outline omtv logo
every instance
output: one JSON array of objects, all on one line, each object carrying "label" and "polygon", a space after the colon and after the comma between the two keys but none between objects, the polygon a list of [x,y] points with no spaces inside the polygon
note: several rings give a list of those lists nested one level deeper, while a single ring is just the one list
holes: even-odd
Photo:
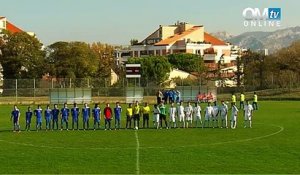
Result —
[{"label": "omtv logo", "polygon": [[265,8],[261,9],[257,8],[252,8],[248,7],[243,10],[243,13],[242,13],[245,20],[281,20],[281,8]]}]

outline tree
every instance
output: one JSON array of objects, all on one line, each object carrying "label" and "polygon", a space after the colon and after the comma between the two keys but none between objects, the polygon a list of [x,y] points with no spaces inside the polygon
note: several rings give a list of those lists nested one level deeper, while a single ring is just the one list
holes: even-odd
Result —
[{"label": "tree", "polygon": [[131,46],[134,45],[138,44],[138,40],[136,39],[131,39],[130,42]]},{"label": "tree", "polygon": [[98,69],[99,62],[98,58],[96,54],[89,45],[83,42],[56,42],[48,47],[48,55],[47,59],[49,64],[48,71],[50,75],[55,77],[62,78],[87,78],[95,76]]},{"label": "tree", "polygon": [[171,54],[167,56],[168,58],[168,60],[172,66],[172,67],[188,72],[196,72],[200,73],[204,72],[205,68],[203,59],[201,56],[194,54],[184,53],[181,53],[177,54]]},{"label": "tree", "polygon": [[169,63],[167,58],[162,56],[151,56],[147,57],[135,58],[130,58],[128,61],[128,63],[132,63],[141,64],[141,73],[142,85],[147,85],[147,83],[152,82],[156,85],[158,85],[164,82],[169,76],[169,75],[171,68],[171,64]]},{"label": "tree", "polygon": [[1,52],[0,57],[0,62],[3,68],[3,73],[4,79],[36,78],[40,78],[44,75],[45,71],[44,67],[45,65],[45,51],[42,50],[42,43],[36,38],[27,34],[26,32],[10,33],[9,31],[3,30],[1,33],[1,37],[0,48]]}]

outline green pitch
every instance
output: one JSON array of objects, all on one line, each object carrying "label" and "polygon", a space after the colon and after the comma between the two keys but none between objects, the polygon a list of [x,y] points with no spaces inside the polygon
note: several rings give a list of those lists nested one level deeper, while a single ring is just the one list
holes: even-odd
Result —
[{"label": "green pitch", "polygon": [[[216,173],[300,173],[300,141],[299,137],[300,129],[300,102],[285,102],[259,102],[260,111],[255,111],[253,122],[253,129],[243,128],[243,118],[240,112],[238,120],[238,128],[234,130],[226,129],[166,129],[158,130],[152,129],[133,131],[135,130],[89,131],[36,131],[16,133],[10,132],[11,126],[9,116],[12,106],[0,106],[0,174],[13,173],[17,174],[22,173],[30,174],[35,173],[62,173],[71,174],[75,173],[84,174],[92,173],[103,174],[154,174],[158,173],[171,174]],[[26,106],[20,106],[22,114],[21,119],[22,123],[21,127],[24,128],[24,115]],[[35,118],[33,118],[32,126],[35,122]],[[100,124],[103,126],[103,119]]]}]

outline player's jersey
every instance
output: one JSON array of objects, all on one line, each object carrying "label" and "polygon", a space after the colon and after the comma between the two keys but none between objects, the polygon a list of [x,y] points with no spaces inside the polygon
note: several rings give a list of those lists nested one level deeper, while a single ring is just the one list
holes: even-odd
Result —
[{"label": "player's jersey", "polygon": [[249,116],[247,117],[251,116],[251,114],[253,110],[253,106],[250,104],[248,105],[246,105],[244,109],[245,115],[245,116]]},{"label": "player's jersey", "polygon": [[62,107],[61,112],[63,118],[67,118],[69,115],[69,109],[67,108],[63,108]]},{"label": "player's jersey", "polygon": [[20,119],[19,118],[20,113],[19,109],[14,109],[11,113],[11,114],[15,123],[16,122]]},{"label": "player's jersey", "polygon": [[136,114],[140,114],[140,106],[138,105],[136,106],[134,106],[133,108],[133,112],[136,116]]},{"label": "player's jersey", "polygon": [[144,109],[142,110],[143,114],[149,114],[150,112],[150,107],[149,106],[145,106],[141,109]]},{"label": "player's jersey", "polygon": [[54,109],[56,108],[52,109],[52,119],[54,120],[58,120],[59,113],[59,109]]},{"label": "player's jersey", "polygon": [[82,114],[84,119],[88,119],[90,116],[90,108],[88,107],[84,108],[82,108]]},{"label": "player's jersey", "polygon": [[193,110],[195,116],[201,116],[201,107],[199,106],[195,106]]},{"label": "player's jersey", "polygon": [[73,107],[71,110],[71,114],[73,119],[77,120],[79,115],[79,108],[77,107]]},{"label": "player's jersey", "polygon": [[240,96],[240,101],[243,102],[245,101],[245,96],[246,95],[242,94]]},{"label": "player's jersey", "polygon": [[213,114],[213,107],[211,106],[207,106],[205,111],[205,115],[208,116],[214,115]]},{"label": "player's jersey", "polygon": [[178,105],[178,111],[177,109],[178,113],[179,116],[183,116],[184,114],[184,108],[181,104],[179,107]]},{"label": "player's jersey", "polygon": [[239,111],[235,105],[233,106],[232,107],[232,116],[237,116],[238,115],[238,111]]},{"label": "player's jersey", "polygon": [[228,111],[228,106],[226,104],[222,104],[224,105],[221,105],[220,110],[221,116],[223,116],[227,115]]},{"label": "player's jersey", "polygon": [[38,110],[37,108],[34,112],[37,120],[37,122],[42,122],[42,109],[40,108]]},{"label": "player's jersey", "polygon": [[121,106],[117,106],[119,107],[115,107],[114,110],[115,117],[116,119],[120,119],[121,117],[122,110]]},{"label": "player's jersey", "polygon": [[133,109],[131,108],[127,108],[126,111],[126,115],[130,116],[130,118],[133,114]]},{"label": "player's jersey", "polygon": [[108,118],[108,120],[112,118],[112,109],[109,107],[105,107],[104,110],[104,115],[107,120]]},{"label": "player's jersey", "polygon": [[233,94],[231,98],[232,102],[234,102],[235,104],[236,100],[236,96],[234,95]]},{"label": "player's jersey", "polygon": [[31,119],[33,114],[31,111],[27,111],[25,115],[27,116],[25,116],[26,120],[26,123],[31,123]]},{"label": "player's jersey", "polygon": [[217,106],[213,106],[213,116],[217,116],[219,112],[219,107]]},{"label": "player's jersey", "polygon": [[171,117],[175,117],[176,115],[176,107],[172,107],[169,109],[169,113]]},{"label": "player's jersey", "polygon": [[188,106],[186,106],[184,110],[185,114],[188,116],[190,116],[192,114],[193,110],[192,106],[190,105]]},{"label": "player's jersey", "polygon": [[159,108],[160,112],[160,114],[165,115],[166,115],[166,109],[165,105],[161,105]]},{"label": "player's jersey", "polygon": [[257,102],[258,100],[258,98],[256,94],[253,96],[253,102]]},{"label": "player's jersey", "polygon": [[95,108],[92,110],[93,116],[95,120],[99,120],[100,118],[101,110],[98,106],[97,108]]},{"label": "player's jersey", "polygon": [[46,109],[44,112],[45,118],[47,119],[51,119],[52,110],[50,109]]}]

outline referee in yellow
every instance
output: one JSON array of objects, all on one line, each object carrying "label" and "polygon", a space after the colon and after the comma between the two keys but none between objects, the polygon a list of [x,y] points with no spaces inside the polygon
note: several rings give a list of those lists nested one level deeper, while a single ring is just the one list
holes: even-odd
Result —
[{"label": "referee in yellow", "polygon": [[236,105],[236,96],[233,92],[231,98],[231,102],[235,105]]},{"label": "referee in yellow", "polygon": [[146,101],[142,109],[143,119],[143,128],[145,128],[145,123],[147,126],[148,129],[149,127],[149,118],[150,108],[147,102]]},{"label": "referee in yellow", "polygon": [[139,103],[137,100],[133,108],[133,115],[134,125],[134,129],[138,129],[139,127],[140,118],[140,114],[141,110],[140,109]]},{"label": "referee in yellow", "polygon": [[244,109],[245,96],[243,92],[241,92],[240,97],[240,109]]}]

